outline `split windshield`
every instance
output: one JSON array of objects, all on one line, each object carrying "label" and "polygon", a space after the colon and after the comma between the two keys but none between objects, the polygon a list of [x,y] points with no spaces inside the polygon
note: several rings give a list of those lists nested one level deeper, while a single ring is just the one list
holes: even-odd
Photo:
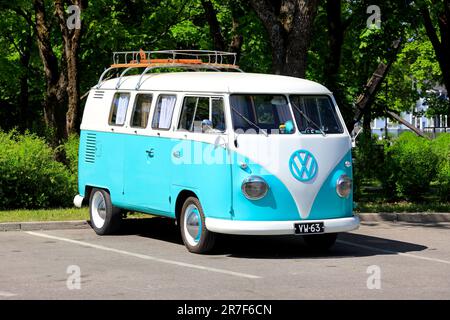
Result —
[{"label": "split windshield", "polygon": [[[286,97],[282,95],[230,95],[230,101],[234,130],[244,131],[246,133],[255,133],[255,132],[271,134],[278,133],[286,133],[290,134],[294,133],[294,129],[292,115]],[[286,126],[290,129],[286,131]]]},{"label": "split windshield", "polygon": [[329,96],[320,96],[290,95],[290,99],[298,128],[301,133],[306,134],[320,133],[331,134],[343,133],[343,129],[337,115],[336,110]]},{"label": "split windshield", "polygon": [[[294,115],[298,130],[303,134],[332,134],[343,133],[343,128],[337,115],[335,107],[330,97],[326,96],[294,95],[289,95],[290,105],[286,96],[282,95],[257,95],[235,94],[230,96],[230,103],[234,130],[246,133],[283,134],[293,134],[295,131],[294,121],[292,114]],[[292,105],[292,113],[290,108]]]}]

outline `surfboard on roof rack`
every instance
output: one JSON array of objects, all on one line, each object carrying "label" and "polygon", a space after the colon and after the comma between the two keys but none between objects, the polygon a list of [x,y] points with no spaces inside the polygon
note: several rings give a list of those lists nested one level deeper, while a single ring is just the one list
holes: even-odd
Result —
[{"label": "surfboard on roof rack", "polygon": [[236,53],[219,51],[201,50],[171,50],[145,51],[141,49],[140,51],[113,52],[113,64],[107,69],[103,73],[100,78],[96,87],[99,89],[106,75],[113,70],[126,68],[120,75],[118,85],[120,85],[122,78],[130,71],[136,68],[145,68],[141,74],[136,89],[139,89],[143,76],[151,70],[165,68],[175,68],[195,70],[232,71],[236,71],[243,72],[236,63]]}]

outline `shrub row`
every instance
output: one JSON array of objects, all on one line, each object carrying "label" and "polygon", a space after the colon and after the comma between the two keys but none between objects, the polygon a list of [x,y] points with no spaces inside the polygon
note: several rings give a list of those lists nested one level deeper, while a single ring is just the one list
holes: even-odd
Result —
[{"label": "shrub row", "polygon": [[431,182],[437,187],[439,199],[443,201],[448,201],[450,192],[450,133],[442,134],[432,141],[419,137],[411,132],[404,132],[396,139],[391,142],[379,141],[372,137],[370,141],[360,140],[355,153],[355,186],[356,196],[360,193],[364,179],[377,179],[382,183],[385,194],[388,198],[401,198],[409,200],[420,200],[429,192]]},{"label": "shrub row", "polygon": [[71,138],[66,145],[60,147],[67,150],[68,166],[55,160],[55,151],[47,144],[43,138],[28,133],[21,135],[14,131],[6,133],[0,131],[0,209],[31,208],[64,207],[71,206],[72,200],[77,188],[76,167],[75,154],[75,146],[78,142],[76,138]]}]

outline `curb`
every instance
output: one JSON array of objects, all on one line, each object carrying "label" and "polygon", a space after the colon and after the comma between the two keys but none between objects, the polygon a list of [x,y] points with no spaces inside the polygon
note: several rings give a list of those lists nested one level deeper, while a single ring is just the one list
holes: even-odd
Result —
[{"label": "curb", "polygon": [[0,223],[0,232],[5,231],[24,231],[47,230],[73,229],[86,229],[91,227],[88,222],[84,220],[78,220],[76,221],[59,221],[37,222],[26,222],[4,223]]},{"label": "curb", "polygon": [[[450,222],[450,213],[357,213],[356,215],[359,217],[361,222],[384,222],[382,221],[397,222],[424,223],[441,223]],[[86,229],[90,228],[89,222],[85,220],[78,220],[74,221],[59,221],[37,222],[24,222],[0,223],[0,232],[13,231],[24,231],[47,230],[78,229]]]},{"label": "curb", "polygon": [[358,216],[362,222],[379,222],[383,221],[398,222],[425,223],[441,223],[450,222],[450,213],[357,213]]}]

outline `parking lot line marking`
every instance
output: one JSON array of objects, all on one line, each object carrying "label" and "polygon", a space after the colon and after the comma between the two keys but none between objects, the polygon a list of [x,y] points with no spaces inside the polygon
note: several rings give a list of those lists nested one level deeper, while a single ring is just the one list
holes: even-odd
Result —
[{"label": "parking lot line marking", "polygon": [[424,260],[442,263],[446,264],[450,264],[450,261],[433,258],[416,255],[400,252],[393,251],[379,248],[363,245],[350,242],[341,240],[337,240],[337,242],[344,244],[369,250],[373,251],[377,251],[389,254],[396,254],[407,257]]},{"label": "parking lot line marking", "polygon": [[142,254],[130,252],[128,251],[107,247],[100,245],[92,244],[87,242],[75,240],[70,239],[31,231],[25,232],[30,235],[66,242],[89,247],[100,250],[112,252],[142,259],[184,267],[218,273],[239,277],[253,279],[257,279],[262,278],[259,276],[226,270],[222,269],[214,268],[193,264],[172,260],[164,259]]},{"label": "parking lot line marking", "polygon": [[18,295],[10,292],[3,291],[0,291],[0,297],[12,297]]}]

